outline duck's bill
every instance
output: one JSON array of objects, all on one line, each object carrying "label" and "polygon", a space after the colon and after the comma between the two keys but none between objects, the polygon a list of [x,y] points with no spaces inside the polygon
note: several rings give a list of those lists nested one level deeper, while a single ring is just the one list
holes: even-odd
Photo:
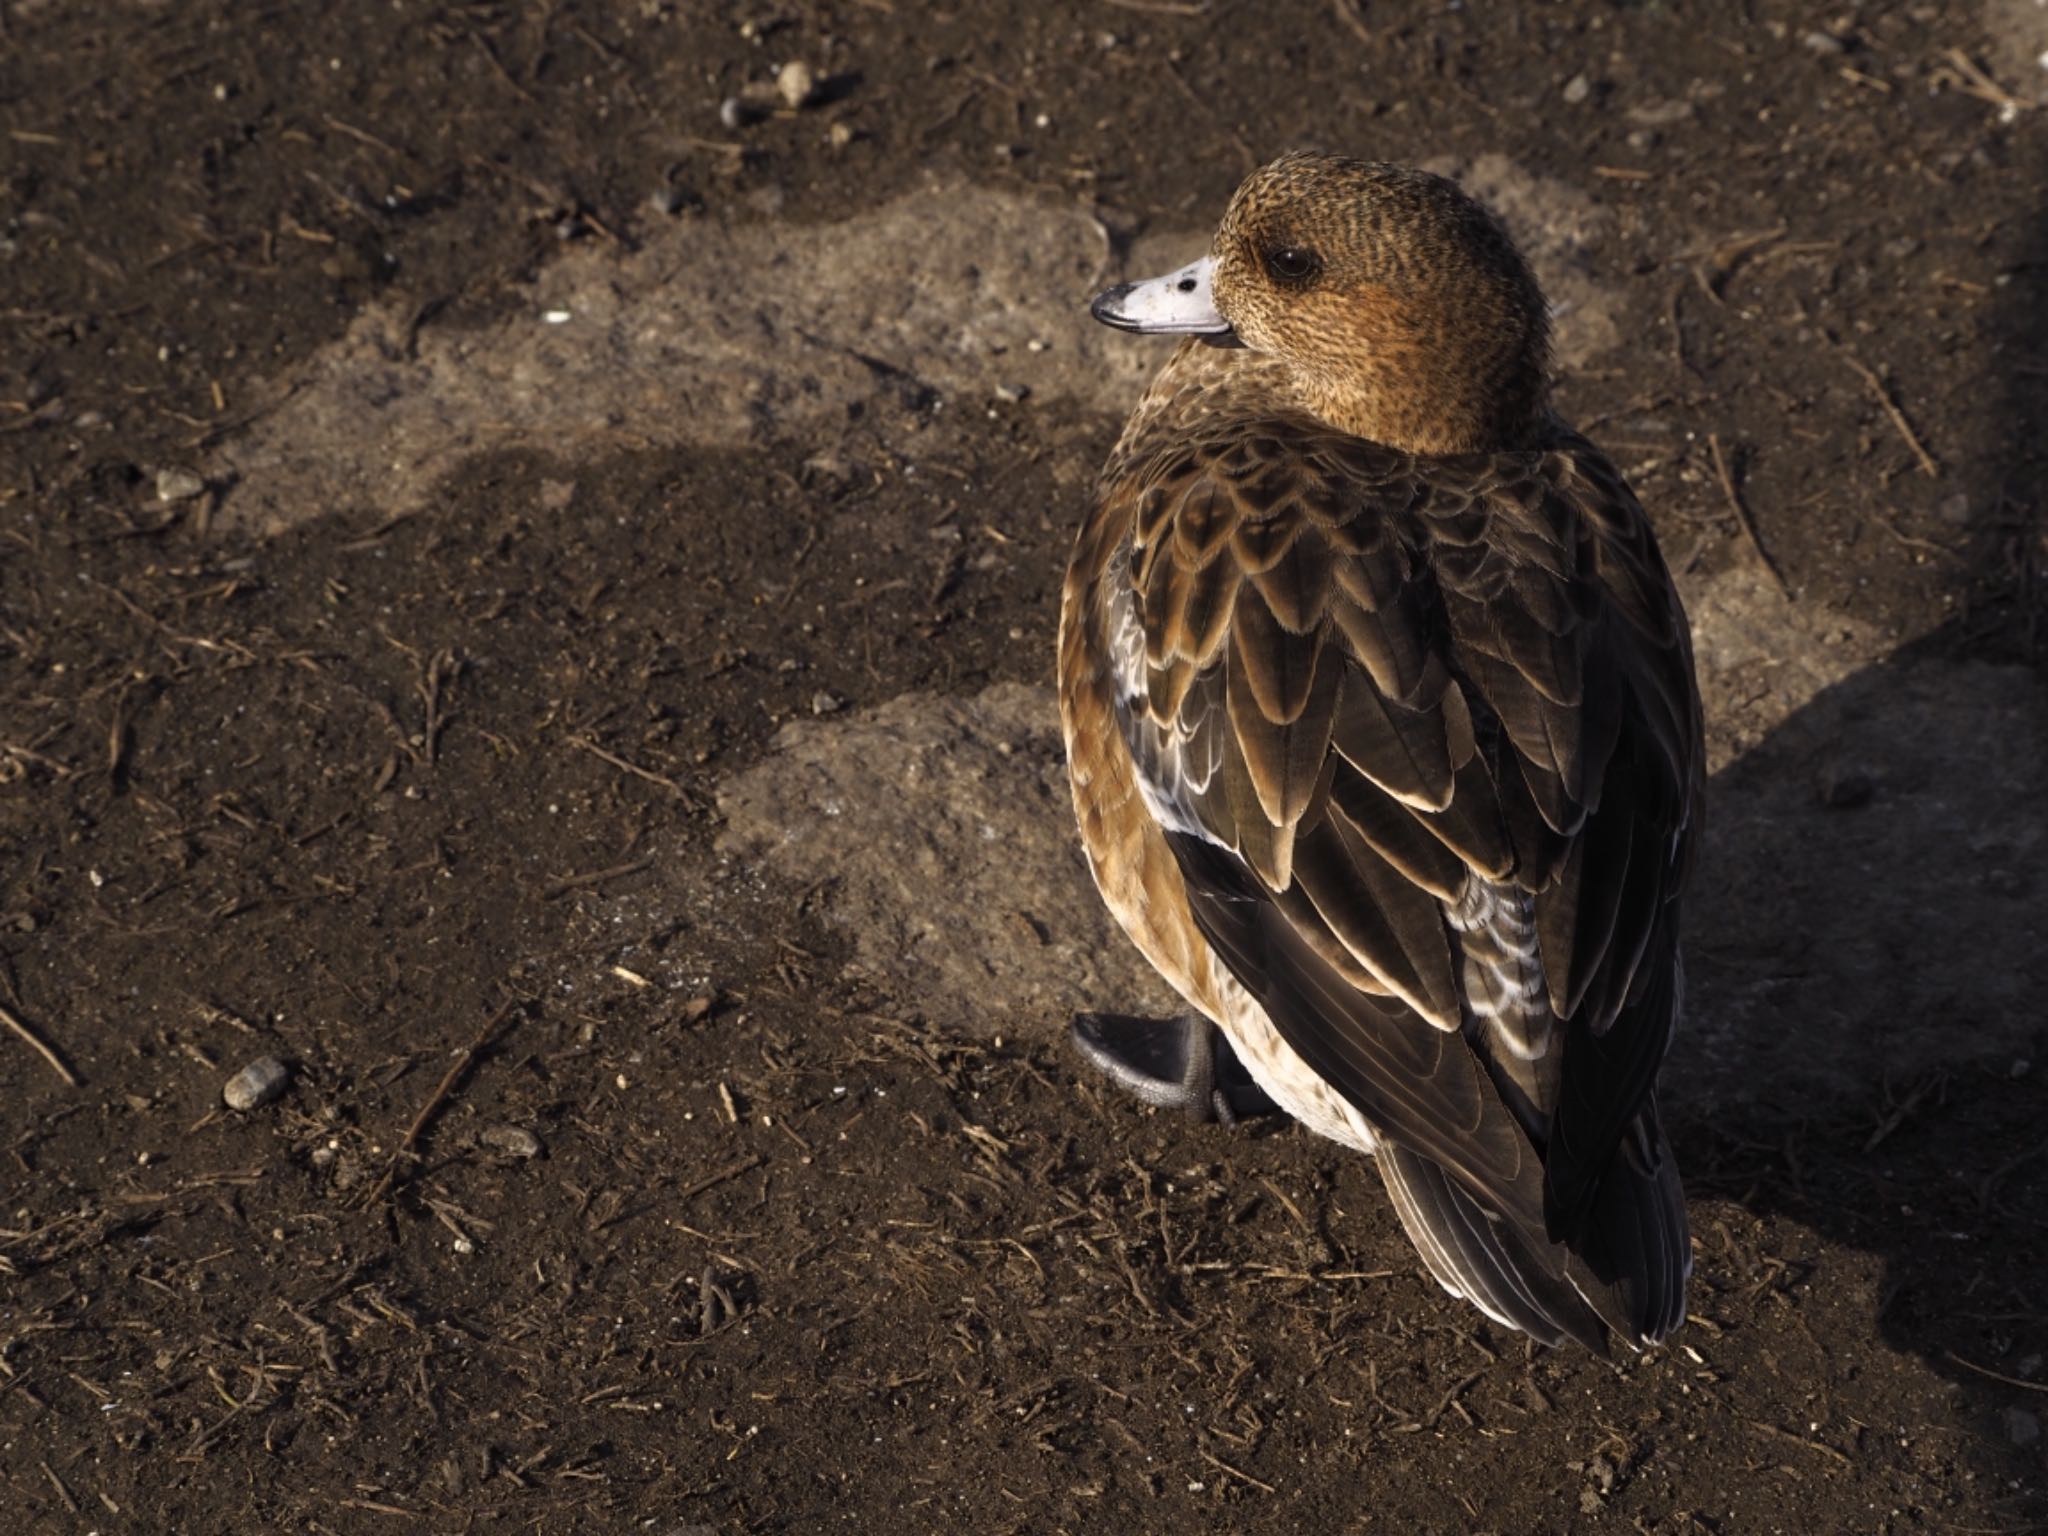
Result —
[{"label": "duck's bill", "polygon": [[1098,321],[1122,330],[1145,334],[1188,334],[1216,338],[1230,338],[1233,329],[1215,305],[1212,288],[1213,258],[1205,257],[1163,277],[1119,285],[1100,294],[1091,304],[1091,313]]}]

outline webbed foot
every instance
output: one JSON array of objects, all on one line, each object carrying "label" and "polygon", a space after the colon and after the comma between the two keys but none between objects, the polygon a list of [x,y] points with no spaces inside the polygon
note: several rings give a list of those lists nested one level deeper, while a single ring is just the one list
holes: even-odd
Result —
[{"label": "webbed foot", "polygon": [[1090,1064],[1139,1098],[1158,1107],[1180,1110],[1193,1118],[1234,1126],[1238,1119],[1276,1112],[1277,1106],[1251,1078],[1224,1035],[1212,1022],[1195,1015],[1158,1019],[1098,1014],[1077,1015],[1069,1032],[1074,1045]]}]

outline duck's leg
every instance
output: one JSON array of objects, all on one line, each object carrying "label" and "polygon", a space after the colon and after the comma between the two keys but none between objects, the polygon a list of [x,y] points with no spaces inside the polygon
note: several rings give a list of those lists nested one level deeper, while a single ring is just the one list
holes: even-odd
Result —
[{"label": "duck's leg", "polygon": [[1276,1112],[1277,1106],[1249,1076],[1223,1033],[1210,1020],[1191,1014],[1164,1020],[1099,1014],[1077,1015],[1069,1032],[1074,1045],[1090,1064],[1144,1101],[1162,1108],[1178,1109],[1196,1119],[1234,1126],[1238,1119]]}]

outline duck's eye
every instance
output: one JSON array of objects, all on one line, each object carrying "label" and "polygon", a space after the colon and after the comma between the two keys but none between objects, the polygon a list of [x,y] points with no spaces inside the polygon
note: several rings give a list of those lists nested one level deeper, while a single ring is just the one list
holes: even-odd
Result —
[{"label": "duck's eye", "polygon": [[1292,284],[1302,283],[1313,277],[1320,267],[1320,260],[1314,251],[1304,247],[1284,246],[1268,250],[1263,258],[1267,271],[1276,281]]}]

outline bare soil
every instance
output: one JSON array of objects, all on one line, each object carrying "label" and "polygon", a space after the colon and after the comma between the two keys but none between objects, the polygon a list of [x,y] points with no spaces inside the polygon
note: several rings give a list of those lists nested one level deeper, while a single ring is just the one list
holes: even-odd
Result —
[{"label": "bare soil", "polygon": [[[2041,682],[2048,251],[2037,8],[2010,4],[1442,5],[1302,0],[456,4],[0,3],[0,1507],[21,1531],[1921,1532],[2022,1533],[2046,1521],[2048,705]],[[1073,1006],[1149,1007],[1158,996],[1093,908],[1066,823],[1047,699],[1060,568],[1092,474],[1154,355],[1087,325],[1092,288],[1191,255],[1246,169],[1300,143],[1450,167],[1502,207],[1562,305],[1563,407],[1616,453],[1651,509],[1696,616],[1716,765],[1711,847],[1691,925],[1693,1016],[1666,1087],[1699,1242],[1691,1322],[1668,1347],[1611,1363],[1525,1346],[1425,1280],[1365,1164],[1286,1125],[1189,1126],[1089,1080],[1060,1040]],[[290,1070],[279,1100],[231,1111],[222,1083],[265,1055]],[[821,82],[800,108],[773,92],[790,59]],[[719,103],[751,90],[764,108],[734,128]]]}]

